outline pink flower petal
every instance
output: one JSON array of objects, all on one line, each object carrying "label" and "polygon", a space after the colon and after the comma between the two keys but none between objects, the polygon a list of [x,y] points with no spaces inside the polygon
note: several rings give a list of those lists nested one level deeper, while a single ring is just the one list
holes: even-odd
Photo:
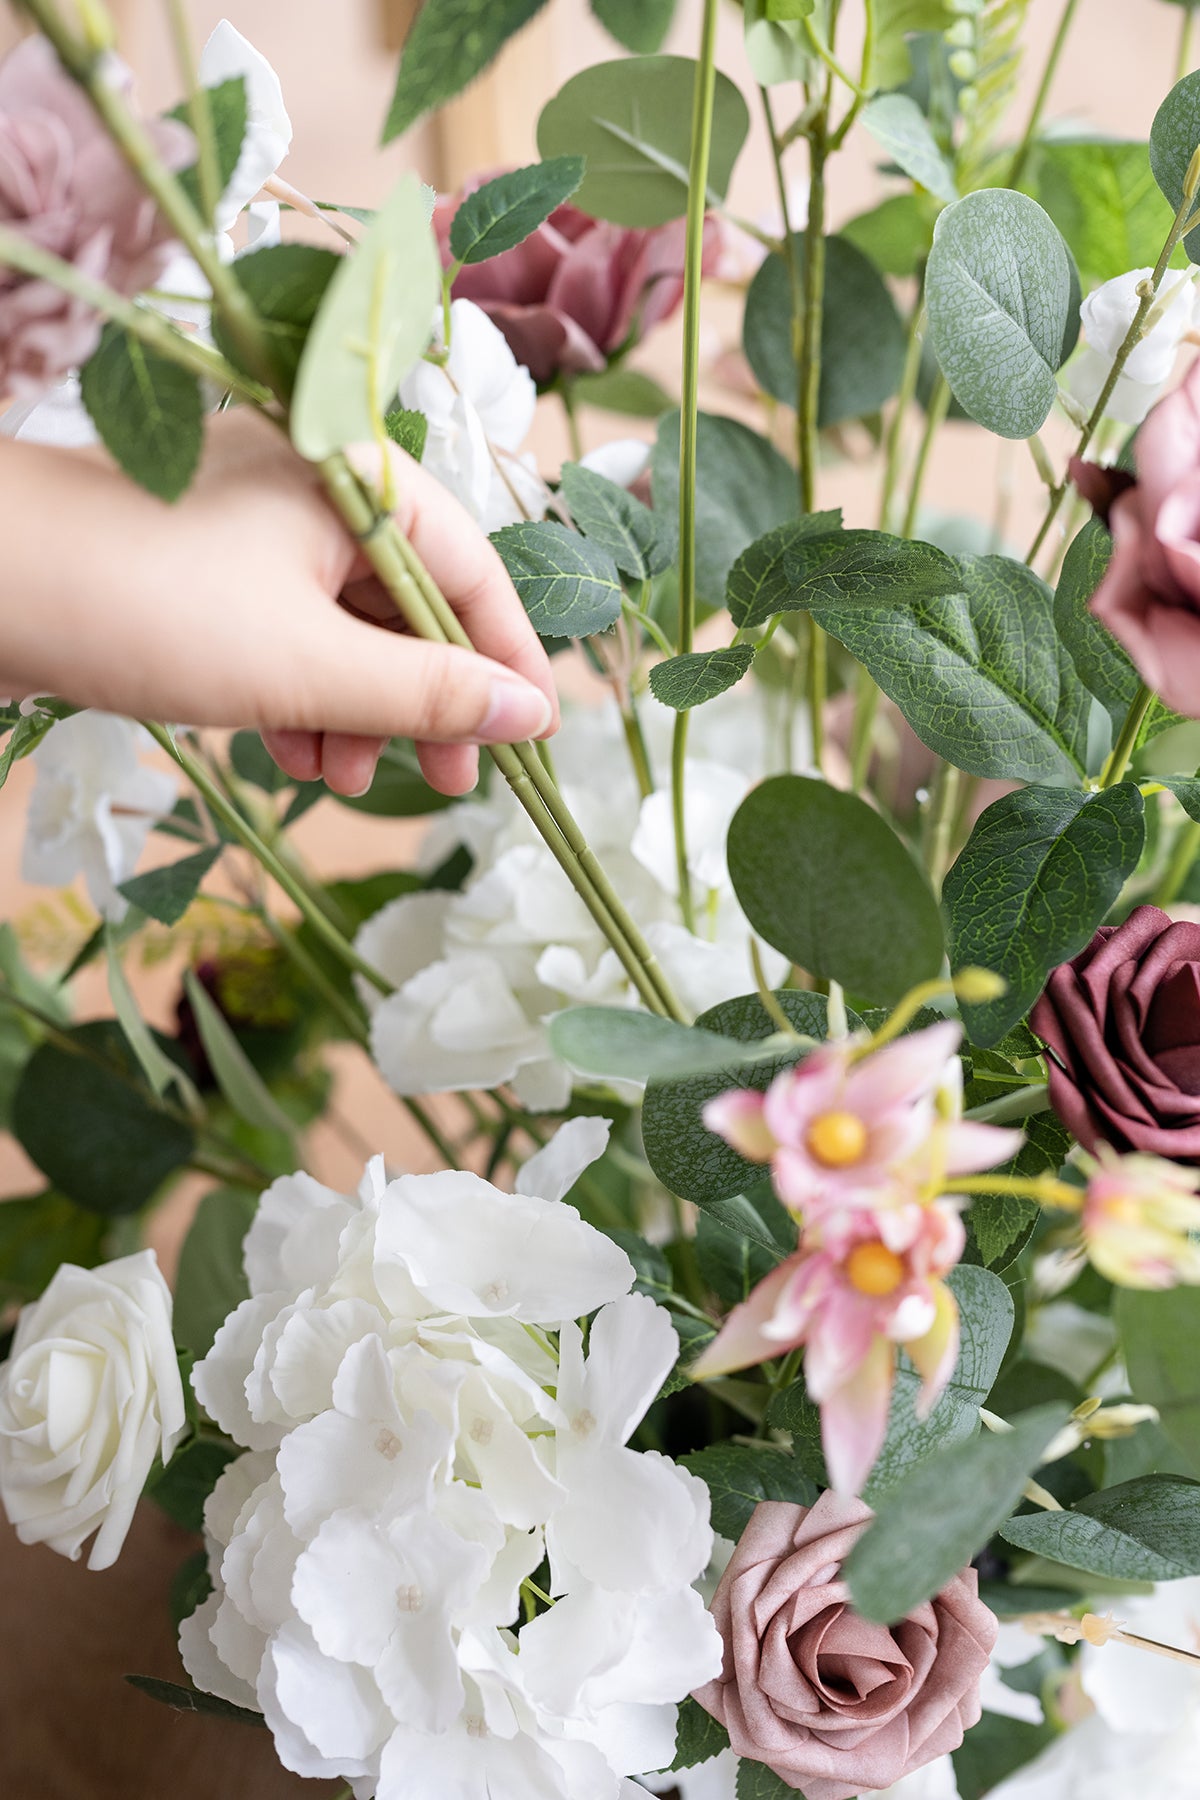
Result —
[{"label": "pink flower petal", "polygon": [[714,1340],[705,1349],[690,1371],[693,1379],[701,1380],[751,1366],[774,1358],[795,1345],[766,1335],[765,1327],[771,1323],[788,1286],[797,1272],[802,1259],[799,1252],[783,1262],[757,1285],[746,1301],[734,1308]]},{"label": "pink flower petal", "polygon": [[894,1349],[883,1337],[877,1338],[855,1373],[821,1404],[822,1445],[833,1491],[847,1495],[860,1493],[880,1452],[886,1432],[894,1374]]}]

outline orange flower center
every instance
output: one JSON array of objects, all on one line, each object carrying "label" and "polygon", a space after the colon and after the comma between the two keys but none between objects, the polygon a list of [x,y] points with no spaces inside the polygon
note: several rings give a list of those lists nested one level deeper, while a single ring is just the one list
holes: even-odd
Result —
[{"label": "orange flower center", "polygon": [[862,1120],[853,1113],[841,1111],[822,1114],[813,1119],[806,1132],[806,1146],[816,1161],[829,1168],[840,1168],[852,1165],[861,1160],[867,1147],[867,1130]]},{"label": "orange flower center", "polygon": [[861,1293],[871,1297],[884,1297],[894,1292],[904,1279],[905,1269],[901,1257],[878,1241],[858,1245],[847,1258],[846,1273],[851,1285]]}]

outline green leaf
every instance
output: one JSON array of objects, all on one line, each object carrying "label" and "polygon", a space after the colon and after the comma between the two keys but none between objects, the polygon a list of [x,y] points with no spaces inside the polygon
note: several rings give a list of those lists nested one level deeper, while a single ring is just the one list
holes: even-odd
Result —
[{"label": "green leaf", "polygon": [[487,68],[503,45],[541,10],[547,0],[425,0],[406,38],[395,89],[381,140],[385,145],[410,128],[422,115],[457,95]]},{"label": "green leaf", "polygon": [[910,605],[875,605],[865,602],[814,609],[813,618],[865,665],[926,745],[968,773],[996,779],[1076,783],[1085,770],[1091,700],[1055,630],[1052,594],[1025,566],[999,556],[957,558],[962,576],[959,594],[919,600]]},{"label": "green leaf", "polygon": [[593,14],[615,39],[629,50],[641,54],[652,54],[660,49],[675,15],[677,0],[591,0]]},{"label": "green leaf", "polygon": [[226,1018],[192,970],[184,971],[184,988],[192,1007],[199,1036],[219,1089],[232,1110],[255,1129],[281,1133],[290,1138],[294,1129],[293,1123],[283,1111],[242,1048]]},{"label": "green leaf", "polygon": [[[238,257],[232,267],[239,285],[249,296],[266,333],[273,367],[286,394],[292,391],[307,340],[326,293],[346,260],[334,252],[304,244],[278,244],[256,249]],[[217,314],[214,318],[214,336],[219,348],[235,366],[243,366],[237,341]]]},{"label": "green leaf", "polygon": [[[248,122],[248,103],[245,77],[238,75],[206,89],[208,111],[216,155],[219,194],[223,194],[237,168]],[[203,212],[198,160],[176,176],[195,208]],[[190,107],[185,100],[167,116],[191,128]]]},{"label": "green leaf", "polygon": [[414,745],[409,739],[394,738],[386,747],[379,761],[371,786],[364,795],[350,797],[331,793],[332,798],[351,809],[376,816],[395,817],[418,817],[442,810],[451,803],[451,799],[429,786],[420,770]]},{"label": "green leaf", "polygon": [[794,963],[821,979],[837,980],[851,993],[881,1004],[895,1003],[912,987],[939,974],[943,957],[942,927],[937,904],[925,876],[882,816],[861,799],[812,778],[785,775],[770,778],[751,791],[731,821],[726,847],[731,881],[752,928]]},{"label": "green leaf", "polygon": [[763,1763],[743,1758],[738,1763],[736,1790],[736,1800],[794,1800],[796,1790],[790,1782],[786,1782]]},{"label": "green leaf", "polygon": [[[1174,213],[1183,202],[1185,182],[1192,156],[1200,145],[1200,70],[1187,75],[1172,88],[1157,112],[1150,131],[1149,156],[1152,173]],[[1200,252],[1200,229],[1196,229],[1184,241],[1188,256],[1194,259]]]},{"label": "green leaf", "polygon": [[176,862],[138,875],[121,884],[118,890],[128,901],[150,917],[167,926],[172,926],[179,922],[196,896],[204,878],[222,853],[223,845],[217,843]]},{"label": "green leaf", "polygon": [[223,1470],[239,1453],[235,1447],[197,1436],[182,1447],[163,1470],[147,1484],[146,1493],[174,1522],[186,1530],[197,1533],[202,1530],[204,1505]]},{"label": "green leaf", "polygon": [[[761,1242],[761,1235],[750,1236],[724,1222],[711,1211],[701,1210],[697,1219],[695,1243],[697,1261],[702,1279],[715,1296],[728,1307],[739,1304],[747,1298],[751,1290],[775,1268],[779,1260],[779,1250],[773,1239],[769,1247]],[[769,1228],[759,1219],[758,1224],[770,1236]],[[744,1197],[738,1197],[752,1210],[752,1203]]]},{"label": "green leaf", "polygon": [[796,1224],[775,1195],[771,1181],[758,1170],[752,1170],[746,1192],[710,1203],[704,1210],[729,1232],[749,1239],[753,1245],[770,1253],[773,1264],[796,1249]]},{"label": "green leaf", "polygon": [[[592,216],[630,227],[653,227],[682,216],[686,211],[696,64],[689,57],[646,56],[591,65],[573,78],[544,106],[536,128],[539,152],[543,156],[583,155],[587,169],[575,203]],[[749,130],[748,106],[733,81],[718,71],[714,99],[708,192],[718,201],[724,199],[735,163]]]},{"label": "green leaf", "polygon": [[912,74],[912,63],[906,38],[916,33],[944,33],[957,22],[954,7],[945,0],[875,0],[875,36],[865,84],[870,89],[889,89],[902,85]]},{"label": "green leaf", "polygon": [[203,444],[203,401],[198,377],[113,323],[105,325],[98,347],[81,372],[81,397],[104,445],[127,475],[150,493],[163,500],[174,501],[188,488],[198,464]]},{"label": "green leaf", "polygon": [[793,584],[789,568],[790,553],[795,545],[811,537],[824,538],[839,533],[842,522],[841,509],[807,515],[778,526],[750,545],[738,558],[730,570],[726,590],[726,604],[735,624],[744,630],[764,623],[778,612],[789,610]]},{"label": "green leaf", "polygon": [[295,785],[271,756],[258,732],[247,729],[235,733],[229,744],[229,759],[235,775],[268,794],[277,794]]},{"label": "green leaf", "polygon": [[1200,1359],[1195,1348],[1200,1342],[1200,1289],[1182,1286],[1165,1292],[1122,1290],[1116,1298],[1115,1315],[1132,1394],[1137,1402],[1156,1406],[1162,1431],[1185,1459],[1192,1472],[1200,1476]]},{"label": "green leaf", "polygon": [[1155,265],[1172,225],[1172,211],[1155,184],[1146,143],[1137,142],[1051,140],[1038,146],[1028,187],[1062,233],[1076,261],[1085,293],[1128,270]]},{"label": "green leaf", "polygon": [[562,156],[509,172],[473,190],[463,201],[450,224],[450,250],[459,262],[469,265],[482,262],[517,247],[577,190],[584,175],[584,161],[578,156]]},{"label": "green leaf", "polygon": [[386,413],[384,425],[388,438],[418,462],[423,458],[428,435],[428,419],[426,415],[414,409],[396,408]]},{"label": "green leaf", "polygon": [[582,374],[571,378],[571,390],[577,402],[627,416],[655,419],[676,405],[676,401],[650,376],[639,370],[612,365],[606,370],[592,374]]},{"label": "green leaf", "polygon": [[[961,1800],[980,1800],[1026,1765],[1056,1738],[1055,1727],[1050,1722],[1036,1723],[985,1711],[975,1726],[968,1730],[961,1745],[951,1753],[957,1790]],[[1023,1589],[1011,1590],[1020,1595]]]},{"label": "green leaf", "polygon": [[[868,257],[846,239],[831,236],[825,243],[825,280],[822,313],[822,349],[818,423],[822,429],[874,413],[897,391],[902,376],[905,348],[904,328],[888,290]],[[772,254],[760,266],[747,293],[743,329],[743,347],[756,377],[767,393],[794,408],[799,378],[793,349],[791,287],[783,254]],[[798,265],[803,265],[803,244],[794,246]]]},{"label": "green leaf", "polygon": [[787,18],[772,9],[778,6],[778,0],[744,0],[744,44],[747,61],[755,81],[765,88],[791,81],[801,81],[807,77],[810,61],[809,46],[800,24],[803,15]]},{"label": "green leaf", "polygon": [[915,275],[927,256],[931,245],[934,220],[929,213],[929,203],[914,193],[905,193],[886,199],[873,209],[858,215],[842,226],[839,235],[866,255],[881,273],[905,278]]},{"label": "green leaf", "polygon": [[[696,501],[696,575],[698,597],[712,609],[724,606],[726,586],[733,563],[751,543],[793,518],[796,510],[796,471],[766,439],[732,419],[701,412],[698,418]],[[677,409],[660,420],[651,464],[655,512],[669,518],[678,511],[680,414]]]},{"label": "green leaf", "polygon": [[1007,1543],[1085,1572],[1122,1580],[1159,1582],[1200,1574],[1200,1483],[1176,1476],[1146,1476],[1083,1497],[1068,1510],[1023,1515],[1012,1519],[1000,1530]]},{"label": "green leaf", "polygon": [[1061,233],[1034,200],[1010,190],[992,189],[973,193],[945,210],[938,221],[926,270],[926,294],[932,344],[940,366],[957,400],[972,418],[1000,436],[1016,439],[1030,436],[1041,427],[1054,405],[1071,305],[1072,267]]},{"label": "green leaf", "polygon": [[14,702],[0,709],[0,730],[6,730],[8,735],[0,749],[0,789],[4,785],[14,764],[32,753],[60,718],[79,710],[60,701],[44,698],[37,701],[37,710],[25,714],[20,711],[18,702]]},{"label": "green leaf", "polygon": [[497,530],[491,538],[533,625],[541,636],[583,637],[608,629],[621,614],[622,588],[617,568],[605,549],[556,522],[523,522]]},{"label": "green leaf", "polygon": [[217,1696],[157,1678],[137,1675],[125,1675],[125,1681],[149,1697],[178,1711],[195,1713],[236,1720],[250,1725],[265,1726],[267,1721],[261,1714],[238,1706]]},{"label": "green leaf", "polygon": [[750,643],[707,651],[688,653],[667,660],[651,667],[648,683],[656,699],[677,711],[687,711],[712,699],[736,685],[749,670],[754,660],[755,648]]},{"label": "green leaf", "polygon": [[634,1291],[642,1293],[665,1306],[676,1297],[670,1264],[662,1250],[646,1241],[639,1233],[630,1229],[614,1228],[604,1233],[625,1251],[635,1269]]},{"label": "green leaf", "polygon": [[999,999],[961,1009],[969,1037],[984,1046],[995,1044],[1033,1006],[1051,970],[1075,955],[1087,944],[1119,896],[1140,858],[1145,835],[1144,804],[1136,784],[1127,783],[1091,795],[1063,788],[1027,788],[1005,796],[986,809],[944,884],[943,903],[948,917],[951,967],[980,966],[1001,975],[1009,986]]},{"label": "green leaf", "polygon": [[0,1199],[0,1307],[32,1301],[42,1293],[61,1263],[68,1262],[84,1268],[92,1268],[105,1259],[108,1225],[103,1218],[74,1204],[70,1199],[50,1188],[38,1195]]},{"label": "green leaf", "polygon": [[712,1524],[717,1533],[736,1541],[741,1537],[757,1505],[764,1500],[783,1501],[810,1507],[816,1500],[818,1490],[790,1456],[769,1445],[760,1449],[724,1441],[681,1458],[682,1466],[701,1478],[708,1487],[712,1503]]},{"label": "green leaf", "polygon": [[143,1018],[126,977],[118,954],[115,928],[107,922],[104,926],[109,994],[120,1026],[142,1072],[156,1096],[161,1099],[173,1085],[177,1088],[179,1097],[193,1117],[203,1117],[204,1107],[191,1079],[176,1060],[161,1048],[158,1040]]},{"label": "green leaf", "polygon": [[214,1590],[209,1573],[206,1551],[200,1550],[181,1566],[172,1580],[169,1599],[171,1620],[177,1632],[184,1619],[188,1618]]},{"label": "green leaf", "polygon": [[878,531],[854,529],[820,536],[806,534],[793,540],[785,554],[785,572],[791,586],[790,610],[900,600],[911,601],[954,594],[961,585],[961,572],[956,560],[931,544],[898,538]]},{"label": "green leaf", "polygon": [[561,473],[561,489],[576,527],[601,550],[606,552],[623,574],[643,582],[664,571],[673,561],[674,547],[659,518],[627,489],[578,463],[565,463]]},{"label": "green leaf", "polygon": [[954,175],[921,109],[910,96],[896,93],[882,96],[868,103],[860,115],[862,124],[906,175],[940,199],[951,202],[959,198]]},{"label": "green leaf", "polygon": [[672,1771],[687,1769],[710,1760],[729,1747],[730,1739],[727,1730],[689,1695],[679,1706],[675,1758],[670,1766]]},{"label": "green leaf", "polygon": [[[1088,520],[1070,543],[1063,563],[1054,600],[1054,623],[1083,683],[1100,700],[1118,733],[1141,686],[1140,677],[1123,649],[1088,606],[1111,560],[1112,538],[1101,521],[1095,518]],[[1156,698],[1139,733],[1139,747],[1180,720]]]},{"label": "green leaf", "polygon": [[218,1329],[249,1293],[242,1260],[242,1246],[258,1209],[259,1196],[241,1188],[223,1187],[211,1191],[201,1200],[181,1250],[175,1290],[174,1324],[176,1340],[199,1360],[208,1354]]},{"label": "green leaf", "polygon": [[[161,1108],[148,1088],[115,1020],[96,1020],[65,1033],[70,1050],[58,1042],[42,1044],[28,1061],[13,1101],[12,1133],[50,1182],[79,1205],[107,1216],[137,1212],[167,1177],[188,1161],[195,1147],[192,1126]],[[169,1040],[159,1038],[160,1047],[169,1048]]]},{"label": "green leaf", "polygon": [[293,442],[303,457],[318,462],[354,443],[372,441],[376,425],[390,408],[400,384],[428,345],[434,308],[441,291],[441,263],[428,217],[425,193],[414,174],[403,175],[352,253],[341,259],[309,331],[300,361],[290,415]]},{"label": "green leaf", "polygon": [[939,1450],[909,1470],[879,1501],[875,1520],[851,1552],[844,1569],[854,1607],[867,1619],[884,1624],[904,1618],[969,1564],[1018,1504],[1025,1483],[1068,1416],[1066,1406],[1052,1405],[1034,1409],[1018,1417],[1010,1433],[985,1433]]},{"label": "green leaf", "polygon": [[555,1054],[576,1069],[587,1074],[637,1080],[666,1079],[721,1070],[762,1059],[765,1053],[752,1047],[743,1052],[736,1039],[631,1009],[579,1006],[558,1013],[550,1023],[550,1040]]}]

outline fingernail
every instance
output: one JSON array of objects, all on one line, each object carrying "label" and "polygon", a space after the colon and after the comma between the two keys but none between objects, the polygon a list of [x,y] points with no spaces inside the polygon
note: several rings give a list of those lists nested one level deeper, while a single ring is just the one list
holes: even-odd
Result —
[{"label": "fingernail", "polygon": [[523,679],[498,677],[492,681],[487,712],[476,733],[478,741],[486,743],[515,743],[539,735],[549,727],[552,716],[551,704],[542,692]]}]

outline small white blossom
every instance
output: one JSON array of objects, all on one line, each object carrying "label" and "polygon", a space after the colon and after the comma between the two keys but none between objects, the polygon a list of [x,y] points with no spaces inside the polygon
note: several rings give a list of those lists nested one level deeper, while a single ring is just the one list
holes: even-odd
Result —
[{"label": "small white blossom", "polygon": [[[1106,415],[1119,423],[1139,425],[1160,396],[1173,371],[1180,345],[1195,324],[1196,298],[1192,269],[1183,273],[1169,272],[1149,316],[1147,331],[1129,355],[1106,408]],[[1088,412],[1096,404],[1140,303],[1139,285],[1152,277],[1152,269],[1132,270],[1101,285],[1083,301],[1080,310],[1085,348],[1070,367],[1067,380],[1068,391]]]}]

